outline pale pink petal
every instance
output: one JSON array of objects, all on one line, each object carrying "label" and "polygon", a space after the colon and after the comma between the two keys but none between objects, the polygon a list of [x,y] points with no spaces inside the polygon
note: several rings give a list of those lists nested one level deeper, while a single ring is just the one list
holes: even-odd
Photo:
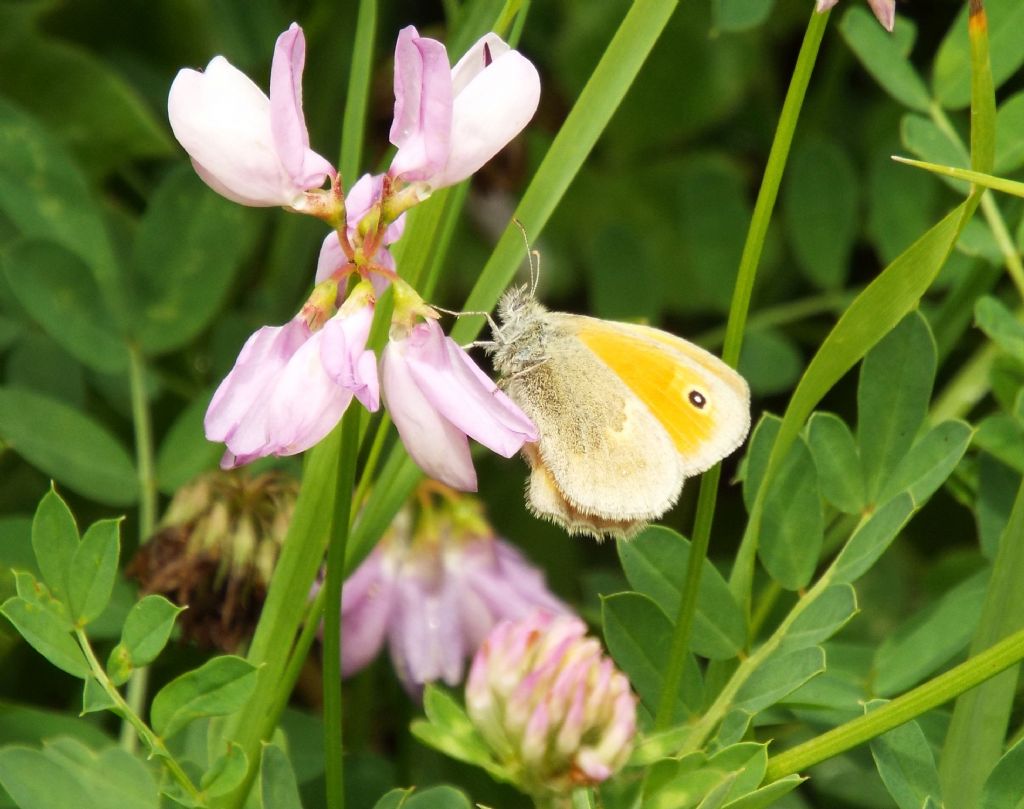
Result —
[{"label": "pale pink petal", "polygon": [[240,456],[248,456],[261,450],[267,444],[264,426],[267,401],[283,369],[291,358],[310,337],[309,329],[301,319],[294,319],[282,327],[263,327],[250,336],[240,353],[233,368],[219,386],[210,403],[204,421],[205,433],[209,440],[226,442],[233,453]]},{"label": "pale pink petal", "polygon": [[342,675],[347,677],[362,669],[374,659],[383,645],[392,617],[396,601],[396,587],[393,577],[381,563],[380,556],[376,551],[346,580],[343,589],[342,614]]},{"label": "pale pink petal", "polygon": [[327,234],[322,243],[318,259],[315,283],[319,284],[329,278],[338,270],[347,264],[348,260],[343,251],[336,232],[332,231]]},{"label": "pale pink petal", "polygon": [[825,11],[835,6],[838,0],[817,0],[816,5],[816,11],[820,13]]},{"label": "pale pink petal", "polygon": [[262,206],[291,205],[303,192],[295,187],[278,159],[270,126],[270,101],[252,81],[219,55],[211,61],[204,72],[187,69],[180,70],[172,84],[168,99],[168,115],[174,135],[203,171],[200,176],[207,181],[212,177],[216,182],[215,190],[235,200]]},{"label": "pale pink petal", "polygon": [[868,0],[869,4],[873,11],[876,17],[887,31],[892,32],[895,20],[895,0]]},{"label": "pale pink petal", "polygon": [[279,376],[267,406],[266,430],[269,444],[273,447],[273,454],[288,455],[299,453],[315,445],[333,429],[352,400],[353,394],[335,383],[325,370],[321,358],[321,346],[324,334],[322,329],[313,335],[293,356]]},{"label": "pale pink petal", "polygon": [[[367,214],[374,205],[380,202],[383,192],[384,174],[375,175],[364,174],[355,184],[346,197],[346,223],[349,228],[354,231],[363,217]],[[405,221],[405,214],[402,214],[386,228],[383,244],[390,244],[398,240],[404,231]]]},{"label": "pale pink petal", "polygon": [[433,586],[416,574],[403,574],[397,580],[397,612],[389,638],[391,655],[400,678],[410,693],[417,694],[424,683],[439,680],[455,686],[460,680],[463,672],[464,647],[457,621],[452,621],[457,609],[455,589],[442,580]]},{"label": "pale pink petal", "polygon": [[337,314],[328,321],[323,328],[323,336],[321,344],[321,360],[326,373],[337,385],[355,394],[372,413],[379,407],[379,387],[375,357],[373,353],[365,348],[373,318],[373,307],[368,305],[347,316]]},{"label": "pale pink petal", "polygon": [[444,335],[436,320],[416,326],[409,338],[406,355],[409,371],[426,398],[437,411],[460,430],[499,454],[509,458],[518,452],[524,442],[537,440],[535,426],[509,398],[483,373],[460,347]]},{"label": "pale pink petal", "polygon": [[473,467],[466,435],[438,413],[425,397],[411,376],[404,352],[406,341],[391,340],[383,350],[381,362],[381,381],[384,400],[401,438],[410,456],[422,470],[435,479],[462,491],[475,491],[477,487],[476,473]]},{"label": "pale pink petal", "polygon": [[279,36],[275,45],[270,82],[270,116],[273,139],[280,161],[295,185],[303,189],[320,188],[328,176],[335,176],[335,171],[328,161],[310,149],[309,137],[303,113],[301,83],[305,54],[305,39],[301,28],[294,22]]},{"label": "pale pink petal", "polygon": [[499,57],[511,50],[510,46],[495,33],[491,32],[481,37],[463,56],[451,71],[452,93],[456,96],[481,72]]},{"label": "pale pink petal", "polygon": [[532,63],[516,51],[508,51],[495,59],[487,68],[475,76],[455,98],[452,110],[451,148],[444,169],[427,180],[432,188],[440,188],[460,182],[478,170],[520,132],[533,117],[539,103],[540,85],[539,75]]},{"label": "pale pink petal", "polygon": [[449,141],[452,135],[452,90],[450,69],[446,50],[439,41],[419,36],[413,25],[401,30],[396,44],[394,85],[395,103],[394,119],[390,132],[390,141],[399,148],[389,172],[408,181],[422,180],[434,174],[443,167],[449,151]]}]

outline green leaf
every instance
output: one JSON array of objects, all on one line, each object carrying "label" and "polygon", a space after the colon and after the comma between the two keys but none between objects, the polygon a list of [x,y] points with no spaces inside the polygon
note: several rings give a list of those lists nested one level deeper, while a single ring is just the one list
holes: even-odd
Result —
[{"label": "green leaf", "polygon": [[753,28],[761,24],[767,19],[773,8],[775,0],[714,0],[712,7],[712,19],[714,28],[721,31],[741,31]]},{"label": "green leaf", "polygon": [[1002,757],[991,772],[983,788],[979,809],[1024,809],[1024,738],[1010,748]]},{"label": "green leaf", "polygon": [[879,508],[869,517],[863,520],[842,550],[833,565],[834,576],[837,582],[853,582],[870,569],[885,551],[909,520],[915,510],[915,503],[908,493],[902,493]]},{"label": "green leaf", "polygon": [[402,809],[408,798],[413,792],[413,787],[403,789],[401,788],[392,789],[380,798],[374,805],[373,809]]},{"label": "green leaf", "polygon": [[83,690],[82,708],[81,715],[103,711],[113,710],[117,707],[115,702],[99,682],[92,675],[86,678]]},{"label": "green leaf", "polygon": [[209,770],[203,775],[200,785],[202,791],[211,798],[227,794],[239,787],[245,778],[248,767],[248,760],[246,754],[236,742],[230,742],[227,751],[218,757]]},{"label": "green leaf", "polygon": [[738,365],[739,372],[743,375],[754,394],[763,396],[791,390],[803,369],[803,359],[801,351],[791,339],[779,329],[763,328],[750,328],[745,336]]},{"label": "green leaf", "polygon": [[977,498],[974,508],[978,525],[979,539],[982,553],[984,557],[991,560],[995,557],[999,548],[1001,537],[1007,525],[1021,478],[1014,470],[983,452],[979,458],[979,472]]},{"label": "green leaf", "polygon": [[995,146],[996,156],[993,173],[1005,175],[1014,172],[1024,164],[1024,92],[1018,92],[1000,105],[997,113]]},{"label": "green leaf", "polygon": [[[900,129],[901,139],[905,147],[922,159],[931,162],[965,169],[969,163],[969,156],[962,144],[953,138],[950,133],[939,127],[932,119],[914,114],[907,114],[901,121]],[[943,176],[944,182],[959,193],[966,193],[969,187],[965,181]]]},{"label": "green leaf", "polygon": [[1019,472],[1024,472],[1024,427],[1012,416],[1002,413],[997,413],[983,419],[973,437],[975,447],[983,449],[996,458]]},{"label": "green leaf", "polygon": [[472,809],[471,803],[461,791],[448,786],[438,786],[419,792],[414,793],[402,806],[406,809]]},{"label": "green leaf", "polygon": [[212,390],[194,398],[178,416],[160,442],[156,460],[156,474],[160,491],[169,495],[202,472],[215,469],[224,451],[223,445],[211,442],[205,438],[203,421],[212,396]]},{"label": "green leaf", "polygon": [[411,725],[412,734],[422,742],[456,759],[481,767],[500,780],[508,780],[508,775],[490,756],[487,745],[480,736],[462,707],[446,693],[436,686],[428,684],[423,692],[424,708],[428,721],[416,720]]},{"label": "green leaf", "polygon": [[889,263],[911,244],[920,234],[927,230],[933,221],[941,189],[925,172],[913,171],[891,159],[891,154],[899,149],[896,143],[885,143],[873,158],[869,171],[867,232],[883,263]]},{"label": "green leaf", "polygon": [[68,590],[68,574],[79,545],[79,534],[74,518],[65,502],[52,487],[39,503],[32,522],[32,546],[38,566],[44,580],[55,597],[66,599]]},{"label": "green leaf", "polygon": [[913,24],[908,19],[898,18],[895,32],[892,36],[882,29],[873,15],[860,6],[851,6],[844,15],[839,25],[839,29],[847,44],[872,76],[890,95],[905,106],[924,112],[928,111],[931,99],[927,88],[908,57],[916,34]]},{"label": "green leaf", "polygon": [[781,648],[790,651],[817,645],[827,640],[837,632],[859,611],[856,592],[852,586],[846,583],[829,585],[812,603],[807,605],[793,621],[781,638]]},{"label": "green leaf", "polygon": [[[664,676],[672,643],[673,626],[663,612],[650,598],[635,592],[625,592],[602,598],[602,620],[607,646],[616,663],[628,677],[632,686],[653,714],[657,708],[664,684]],[[673,707],[671,722],[678,723],[696,715],[702,707],[703,691],[700,670],[692,655],[688,655],[683,676],[680,681],[678,697]]]},{"label": "green leaf", "polygon": [[[920,809],[930,797],[938,806],[942,805],[938,773],[931,747],[917,722],[910,721],[871,740],[870,748],[880,775],[888,791],[900,809]],[[886,700],[871,700],[865,707],[866,712],[885,704]]]},{"label": "green leaf", "polygon": [[279,747],[269,743],[263,747],[260,770],[260,793],[262,800],[262,806],[269,809],[303,809],[294,772],[287,754]]},{"label": "green leaf", "polygon": [[817,470],[818,482],[822,496],[840,511],[849,514],[858,514],[862,512],[867,502],[859,454],[854,437],[844,420],[831,413],[817,412],[812,415],[808,425],[808,444]]},{"label": "green leaf", "polygon": [[167,642],[178,614],[185,609],[176,606],[161,595],[150,594],[134,604],[125,619],[120,642],[111,652],[107,667],[112,679],[118,684],[126,681],[132,670],[149,664],[160,654]]},{"label": "green leaf", "polygon": [[967,423],[960,421],[946,421],[929,430],[920,438],[887,476],[878,498],[882,503],[904,490],[912,496],[916,507],[922,506],[952,473],[959,463],[971,442],[973,430]]},{"label": "green leaf", "polygon": [[1024,362],[1024,326],[1002,302],[990,295],[979,298],[975,306],[975,318],[977,325],[1000,349],[1019,361]]},{"label": "green leaf", "polygon": [[116,167],[143,158],[163,157],[172,153],[172,146],[163,121],[158,121],[150,107],[113,67],[114,60],[98,58],[83,48],[33,30],[6,43],[0,50],[0,92],[39,118],[72,149],[93,175],[103,176]]},{"label": "green leaf", "polygon": [[3,253],[3,269],[8,282],[18,301],[48,336],[82,363],[99,372],[112,374],[126,371],[129,362],[126,346],[112,326],[111,317],[88,267],[79,256],[58,243],[37,238],[18,240]]},{"label": "green leaf", "polygon": [[88,624],[101,614],[109,602],[118,568],[119,550],[119,532],[120,520],[100,520],[87,529],[77,550],[68,573],[68,586],[72,620],[81,627]]},{"label": "green leaf", "polygon": [[921,313],[910,314],[868,353],[863,362],[858,389],[858,442],[865,475],[869,500],[876,502],[886,475],[908,452],[927,413],[937,363],[935,342]]},{"label": "green leaf", "polygon": [[12,597],[0,606],[0,610],[11,622],[26,641],[55,666],[76,677],[85,678],[89,672],[89,668],[81,650],[58,617],[49,610],[43,608],[20,597]]},{"label": "green leaf", "polygon": [[843,286],[849,271],[849,259],[859,227],[859,191],[857,173],[848,155],[834,140],[813,139],[801,145],[790,158],[783,190],[783,218],[788,238],[799,267],[810,281],[820,288],[833,289]]},{"label": "green leaf", "polygon": [[144,302],[137,310],[138,341],[146,354],[163,354],[186,345],[204,329],[220,309],[241,261],[249,251],[257,232],[257,218],[251,211],[209,191],[190,167],[182,166],[159,185],[150,201],[136,236],[131,266],[139,291],[138,299]]},{"label": "green leaf", "polygon": [[[687,568],[690,550],[689,541],[667,528],[654,526],[647,529],[634,539],[617,543],[620,560],[627,578],[634,589],[650,598],[670,617],[678,614],[682,578]],[[727,659],[735,656],[745,643],[745,622],[721,575],[709,561],[705,560],[702,571],[693,628],[692,649],[696,654],[713,659]]]},{"label": "green leaf", "polygon": [[85,368],[73,357],[48,336],[40,331],[30,331],[14,346],[9,355],[6,368],[6,383],[8,387],[25,389],[63,402],[67,405],[81,409],[85,407],[86,398]]},{"label": "green leaf", "polygon": [[162,688],[154,698],[151,710],[151,722],[154,732],[167,739],[190,722],[200,717],[224,715],[240,709],[256,685],[257,668],[238,656],[227,656],[214,657],[199,668],[181,675]]},{"label": "green leaf", "polygon": [[764,412],[754,429],[748,443],[746,456],[744,460],[743,493],[744,502],[749,512],[752,508],[767,469],[768,461],[781,424],[781,419],[770,413]]},{"label": "green leaf", "polygon": [[769,490],[765,496],[759,550],[760,559],[771,577],[784,588],[795,591],[806,586],[814,574],[824,537],[824,522],[815,466],[809,450],[803,440],[799,440],[787,456],[778,473],[769,483]]},{"label": "green leaf", "polygon": [[138,482],[131,457],[119,442],[103,427],[91,418],[55,400],[26,391],[0,388],[0,438],[36,467],[85,497],[109,505],[133,505],[138,498]]},{"label": "green leaf", "polygon": [[37,122],[4,101],[0,101],[0,209],[23,235],[48,239],[58,242],[80,257],[90,268],[115,316],[126,311],[119,267],[103,221],[99,215],[100,207],[89,190],[86,181],[61,145]]},{"label": "green leaf", "polygon": [[44,584],[36,580],[32,574],[18,570],[13,571],[15,578],[17,595],[33,606],[50,613],[57,619],[65,632],[73,631],[73,625],[68,615],[67,608],[63,602],[54,598]]},{"label": "green leaf", "polygon": [[157,809],[159,802],[158,789],[149,770],[138,758],[118,748],[109,748],[97,754],[68,737],[46,743],[42,751],[23,747],[10,747],[0,750],[0,781],[20,809],[50,809],[73,806],[77,809]]},{"label": "green leaf", "polygon": [[[967,26],[968,8],[964,6],[939,48],[934,64],[933,81],[935,97],[945,107],[955,109],[966,107],[971,102],[971,61]],[[997,87],[1014,74],[1024,61],[1024,40],[1019,35],[1024,26],[1024,7],[1014,0],[986,0],[984,6],[987,16],[993,80]]]},{"label": "green leaf", "polygon": [[911,618],[908,622],[888,634],[876,651],[874,665],[874,692],[882,696],[894,696],[907,690],[931,675],[967,647],[979,620],[990,571],[984,570],[957,585]]},{"label": "green leaf", "polygon": [[767,745],[753,742],[742,742],[725,748],[715,753],[708,761],[708,767],[717,768],[736,775],[728,792],[726,801],[735,799],[753,790],[763,781],[767,766]]},{"label": "green leaf", "polygon": [[741,686],[735,697],[734,706],[750,713],[757,713],[777,703],[808,681],[826,669],[826,657],[823,648],[815,646],[788,652],[778,652],[768,657]]},{"label": "green leaf", "polygon": [[780,798],[794,789],[807,779],[802,776],[794,774],[775,781],[727,804],[723,809],[765,809],[776,804]]}]

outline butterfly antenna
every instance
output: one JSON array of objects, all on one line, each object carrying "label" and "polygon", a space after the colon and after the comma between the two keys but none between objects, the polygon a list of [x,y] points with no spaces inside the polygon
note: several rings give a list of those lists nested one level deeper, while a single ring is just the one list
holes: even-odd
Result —
[{"label": "butterfly antenna", "polygon": [[527,233],[525,227],[519,219],[513,217],[512,221],[521,232],[526,249],[528,262],[530,271],[530,296],[534,298],[539,281],[540,265],[540,256],[539,251],[531,249]]}]

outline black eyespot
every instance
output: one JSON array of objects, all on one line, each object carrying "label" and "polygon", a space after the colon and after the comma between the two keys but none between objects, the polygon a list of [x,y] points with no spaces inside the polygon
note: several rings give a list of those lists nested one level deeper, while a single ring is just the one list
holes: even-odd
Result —
[{"label": "black eyespot", "polygon": [[698,409],[703,409],[707,402],[706,397],[700,392],[696,390],[691,390],[688,395],[688,399],[691,404]]}]

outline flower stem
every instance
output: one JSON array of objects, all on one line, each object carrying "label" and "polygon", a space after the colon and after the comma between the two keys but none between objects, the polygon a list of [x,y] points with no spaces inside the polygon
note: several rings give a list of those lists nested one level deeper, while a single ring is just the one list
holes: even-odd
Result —
[{"label": "flower stem", "polygon": [[[145,388],[145,360],[137,345],[130,345],[128,349],[131,407],[135,438],[136,466],[139,484],[139,542],[140,546],[151,536],[155,528],[157,497],[152,426]],[[133,672],[127,684],[127,701],[135,715],[141,713],[146,700],[149,667],[143,667]],[[129,752],[134,752],[137,746],[137,736],[126,718],[122,723],[120,731],[120,745]]]},{"label": "flower stem", "polygon": [[342,178],[351,185],[358,172],[361,158],[373,63],[375,37],[377,24],[377,0],[360,0],[353,42],[353,51],[342,128],[342,140],[339,164]]},{"label": "flower stem", "polygon": [[[794,134],[825,29],[829,13],[812,12],[780,116],[741,258],[724,338],[723,360],[734,367],[738,362],[755,280],[769,225]],[[668,727],[689,647],[701,571],[708,549],[721,467],[716,465],[702,477],[688,566],[684,582],[663,689],[656,714],[655,727],[659,731]],[[749,603],[749,581],[744,577],[744,603]]]},{"label": "flower stem", "polygon": [[[352,506],[351,494],[354,486],[359,440],[360,412],[355,408],[349,408],[342,420],[342,437],[338,461],[337,485],[338,491],[334,507],[327,558],[324,634],[323,683],[324,711],[325,772],[328,809],[344,809],[343,746],[342,723],[343,718],[341,668],[341,597],[345,571],[346,548],[349,535]],[[300,651],[296,649],[292,657],[297,657]]]},{"label": "flower stem", "polygon": [[978,685],[1024,659],[1024,628],[974,657],[875,710],[769,759],[766,780],[770,782],[791,774],[800,772],[815,764],[837,755],[911,720],[929,710],[943,704]]},{"label": "flower stem", "polygon": [[205,807],[207,804],[202,795],[177,761],[169,752],[163,742],[140,717],[125,700],[109,678],[96,657],[85,631],[80,628],[75,628],[75,635],[88,663],[93,676],[114,704],[114,708],[122,717],[124,722],[142,739],[153,755],[158,756],[169,772],[194,802],[196,806]]}]

